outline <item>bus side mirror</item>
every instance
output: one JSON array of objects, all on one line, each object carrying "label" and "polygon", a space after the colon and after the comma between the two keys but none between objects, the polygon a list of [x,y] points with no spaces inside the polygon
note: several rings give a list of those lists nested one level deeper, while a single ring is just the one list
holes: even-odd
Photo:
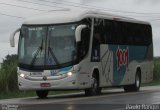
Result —
[{"label": "bus side mirror", "polygon": [[15,39],[14,38],[16,33],[20,31],[20,28],[17,29],[17,30],[13,32],[10,36],[10,45],[11,47],[15,47]]},{"label": "bus side mirror", "polygon": [[80,42],[81,40],[81,34],[82,30],[86,28],[88,26],[86,25],[80,25],[76,28],[75,35],[76,42]]}]

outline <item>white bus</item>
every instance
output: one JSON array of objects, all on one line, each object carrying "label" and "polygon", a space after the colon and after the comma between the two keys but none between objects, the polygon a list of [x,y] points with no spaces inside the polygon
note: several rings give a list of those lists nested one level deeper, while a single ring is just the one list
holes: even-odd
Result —
[{"label": "white bus", "polygon": [[14,47],[14,37],[16,33],[20,31],[19,41],[18,46],[18,85],[20,90],[35,90],[37,94],[40,98],[45,98],[50,90],[74,90],[72,89],[85,90],[85,95],[96,95],[100,93],[102,88],[116,86],[123,86],[125,91],[138,91],[140,87],[141,83],[152,81],[153,77],[153,52],[152,33],[151,26],[149,23],[115,15],[101,12],[97,11],[77,10],[71,10],[69,11],[56,11],[50,12],[27,19],[22,25],[21,28],[18,29],[11,35],[10,40],[11,46]]}]

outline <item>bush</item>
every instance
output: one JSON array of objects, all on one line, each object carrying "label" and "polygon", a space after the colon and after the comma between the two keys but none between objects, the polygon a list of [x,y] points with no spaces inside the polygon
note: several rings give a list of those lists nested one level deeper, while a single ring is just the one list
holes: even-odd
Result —
[{"label": "bush", "polygon": [[154,81],[160,81],[160,58],[158,57],[156,58],[154,58],[154,65],[153,78]]},{"label": "bush", "polygon": [[18,90],[17,81],[17,55],[7,55],[3,61],[2,66],[1,64],[0,75],[0,92],[5,92],[14,91]]}]

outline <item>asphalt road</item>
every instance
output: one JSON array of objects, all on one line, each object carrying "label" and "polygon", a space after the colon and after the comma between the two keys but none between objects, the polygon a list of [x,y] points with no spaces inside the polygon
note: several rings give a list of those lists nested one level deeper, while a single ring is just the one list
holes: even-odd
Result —
[{"label": "asphalt road", "polygon": [[102,94],[98,96],[94,96],[90,97],[85,96],[83,92],[71,94],[67,94],[61,95],[50,96],[46,99],[38,99],[37,97],[25,98],[12,99],[0,100],[0,109],[3,110],[51,110],[141,110],[139,109],[146,110],[160,110],[160,86],[153,86],[151,87],[141,87],[141,89],[139,92],[135,92],[125,93],[123,89],[115,89],[103,90]]}]

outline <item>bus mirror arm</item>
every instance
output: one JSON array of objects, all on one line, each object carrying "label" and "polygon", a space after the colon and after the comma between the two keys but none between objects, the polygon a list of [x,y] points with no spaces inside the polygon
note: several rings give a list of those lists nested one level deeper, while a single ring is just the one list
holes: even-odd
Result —
[{"label": "bus mirror arm", "polygon": [[20,31],[20,28],[19,28],[13,32],[10,36],[10,45],[11,47],[15,47],[15,39],[14,38],[16,33]]},{"label": "bus mirror arm", "polygon": [[81,40],[81,34],[82,30],[86,28],[88,26],[86,25],[79,25],[76,29],[75,33],[76,41],[76,42],[80,42]]}]

